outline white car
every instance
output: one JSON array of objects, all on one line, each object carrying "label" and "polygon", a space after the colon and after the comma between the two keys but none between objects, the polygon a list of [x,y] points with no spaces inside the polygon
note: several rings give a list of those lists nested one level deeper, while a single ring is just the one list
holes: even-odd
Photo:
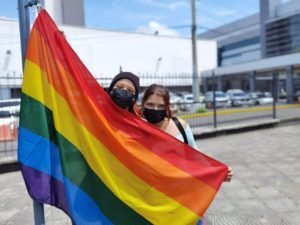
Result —
[{"label": "white car", "polygon": [[14,98],[10,99],[0,100],[0,113],[9,113],[11,115],[19,115],[20,110],[20,106],[21,100],[18,98]]},{"label": "white car", "polygon": [[20,99],[8,99],[4,100],[0,100],[0,141],[4,141],[15,140],[17,137],[17,130],[19,123],[20,102]]},{"label": "white car", "polygon": [[193,94],[183,94],[183,95],[180,101],[180,109],[183,111],[190,111],[192,107],[192,105],[194,102],[194,98]]},{"label": "white car", "polygon": [[180,103],[180,109],[183,111],[194,112],[198,109],[201,108],[205,108],[204,99],[204,97],[201,93],[199,96],[199,100],[197,101],[194,100],[194,95],[190,93],[185,93],[187,94],[183,94]]},{"label": "white car", "polygon": [[[229,107],[231,106],[231,102],[229,98],[224,92],[220,91],[215,91],[215,104],[217,108],[222,108]],[[213,97],[213,92],[211,91],[207,92],[206,91],[205,98],[206,107],[209,108],[213,108],[213,104],[214,100]]]},{"label": "white car", "polygon": [[170,100],[170,106],[172,113],[174,113],[178,112],[179,108],[179,106],[178,106],[180,103],[181,98],[172,92],[169,92]]},{"label": "white car", "polygon": [[272,104],[274,100],[270,93],[269,92],[266,92],[262,93],[257,93],[257,97],[255,101],[255,104],[258,105]]}]

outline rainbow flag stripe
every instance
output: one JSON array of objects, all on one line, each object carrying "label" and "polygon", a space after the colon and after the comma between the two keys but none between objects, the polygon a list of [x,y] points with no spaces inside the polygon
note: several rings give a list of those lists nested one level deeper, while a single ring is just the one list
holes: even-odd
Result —
[{"label": "rainbow flag stripe", "polygon": [[93,77],[67,42],[45,10],[41,10],[33,26],[28,43],[22,89],[21,111],[18,144],[18,156],[29,195],[37,201],[55,206],[66,212],[75,224],[161,224],[196,224],[212,201],[227,174],[227,166],[193,149],[167,134],[155,128],[139,118],[117,107]]}]

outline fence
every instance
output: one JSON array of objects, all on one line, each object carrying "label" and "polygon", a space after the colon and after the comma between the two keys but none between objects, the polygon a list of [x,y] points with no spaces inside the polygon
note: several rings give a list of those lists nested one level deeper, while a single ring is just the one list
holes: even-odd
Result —
[{"label": "fence", "polygon": [[[192,94],[192,76],[189,74],[168,74],[163,75],[139,74],[141,86],[141,94],[147,86],[153,83],[161,84],[167,86],[170,91],[172,111],[175,116],[181,117],[187,121],[192,128],[199,128],[201,130],[245,123],[262,121],[277,118],[285,118],[299,115],[299,108],[296,104],[292,105],[286,105],[282,99],[277,98],[278,88],[275,76],[271,82],[270,89],[257,93],[246,94],[241,91],[233,90],[228,92],[228,95],[216,89],[217,85],[211,85],[212,89],[208,89],[206,93],[200,94],[199,100],[195,101]],[[9,76],[9,78],[5,76],[0,77],[1,84],[0,95],[1,100],[0,103],[0,163],[6,160],[16,160],[17,138],[17,130],[19,119],[19,111],[20,101],[17,100],[20,96],[22,76],[14,74],[14,76]],[[106,88],[109,84],[112,78],[102,77],[97,79],[100,84]],[[263,92],[272,92],[271,96],[262,97]],[[11,100],[2,100],[7,98]],[[139,104],[141,99],[138,98]]]}]

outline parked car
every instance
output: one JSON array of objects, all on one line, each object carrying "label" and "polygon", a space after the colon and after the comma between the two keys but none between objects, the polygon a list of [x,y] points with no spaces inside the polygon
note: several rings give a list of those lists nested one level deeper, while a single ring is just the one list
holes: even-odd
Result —
[{"label": "parked car", "polygon": [[17,130],[19,123],[20,103],[20,99],[8,99],[4,100],[0,100],[0,141],[2,141],[15,140],[17,136]]},{"label": "parked car", "polygon": [[195,111],[200,108],[205,108],[204,99],[204,97],[200,92],[199,96],[199,100],[197,101],[194,100],[194,95],[191,93],[184,93],[181,98],[180,103],[180,110],[185,111],[190,111],[188,112]]},{"label": "parked car", "polygon": [[191,111],[192,105],[194,102],[194,98],[193,94],[189,93],[187,94],[183,94],[181,99],[180,102],[180,110],[185,111]]},{"label": "parked car", "polygon": [[236,106],[246,106],[244,105],[251,106],[255,104],[255,103],[251,97],[242,90],[240,89],[231,89],[226,92],[231,102],[231,104],[233,107]]},{"label": "parked car", "polygon": [[252,99],[253,100],[255,105],[259,105],[272,104],[274,100],[270,92],[253,92],[249,94]]},{"label": "parked car", "polygon": [[138,98],[136,102],[136,104],[139,106],[137,107],[141,107],[141,103],[144,93],[145,92],[141,92],[138,94]]},{"label": "parked car", "polygon": [[20,112],[20,106],[21,100],[18,98],[14,98],[10,99],[0,100],[0,112],[2,111],[6,111],[10,113],[12,115],[16,115],[18,116]]},{"label": "parked car", "polygon": [[179,106],[181,99],[179,96],[172,92],[169,92],[170,98],[170,106],[172,113],[174,113],[178,112],[179,108]]},{"label": "parked car", "polygon": [[[186,95],[194,95],[190,92],[177,92],[176,95],[182,99],[184,99],[182,98]],[[204,98],[205,98],[203,94],[201,93],[199,93],[199,102],[202,103],[204,102]]]},{"label": "parked car", "polygon": [[[231,102],[229,98],[224,92],[220,91],[215,91],[215,103],[216,107],[229,107],[231,106]],[[214,100],[213,91],[208,91],[210,92],[206,92],[205,97],[205,103],[207,108],[213,108],[213,104]]]}]

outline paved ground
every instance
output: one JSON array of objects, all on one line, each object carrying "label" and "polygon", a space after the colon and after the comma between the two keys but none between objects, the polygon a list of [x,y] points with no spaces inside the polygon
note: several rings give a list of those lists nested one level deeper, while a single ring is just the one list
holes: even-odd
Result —
[{"label": "paved ground", "polygon": [[231,183],[224,183],[217,197],[206,214],[207,221],[207,225],[277,225],[300,225],[300,165],[299,161],[300,157],[300,123],[295,125],[259,130],[232,135],[222,136],[215,138],[199,140],[198,145],[204,152],[228,164],[233,167],[235,174]]},{"label": "paved ground", "polygon": [[[232,183],[224,183],[217,197],[206,214],[207,225],[296,225],[300,224],[300,164],[298,161],[300,157],[300,123],[288,126],[284,126],[266,129],[199,140],[198,145],[204,152],[228,164],[233,167],[235,174]],[[31,201],[25,191],[25,187],[23,181],[19,172],[11,172],[13,173],[0,174],[0,225],[17,224],[28,225],[33,223],[33,214]],[[52,207],[46,207],[45,211],[46,219],[46,224],[70,224],[69,220],[59,211]]]}]

